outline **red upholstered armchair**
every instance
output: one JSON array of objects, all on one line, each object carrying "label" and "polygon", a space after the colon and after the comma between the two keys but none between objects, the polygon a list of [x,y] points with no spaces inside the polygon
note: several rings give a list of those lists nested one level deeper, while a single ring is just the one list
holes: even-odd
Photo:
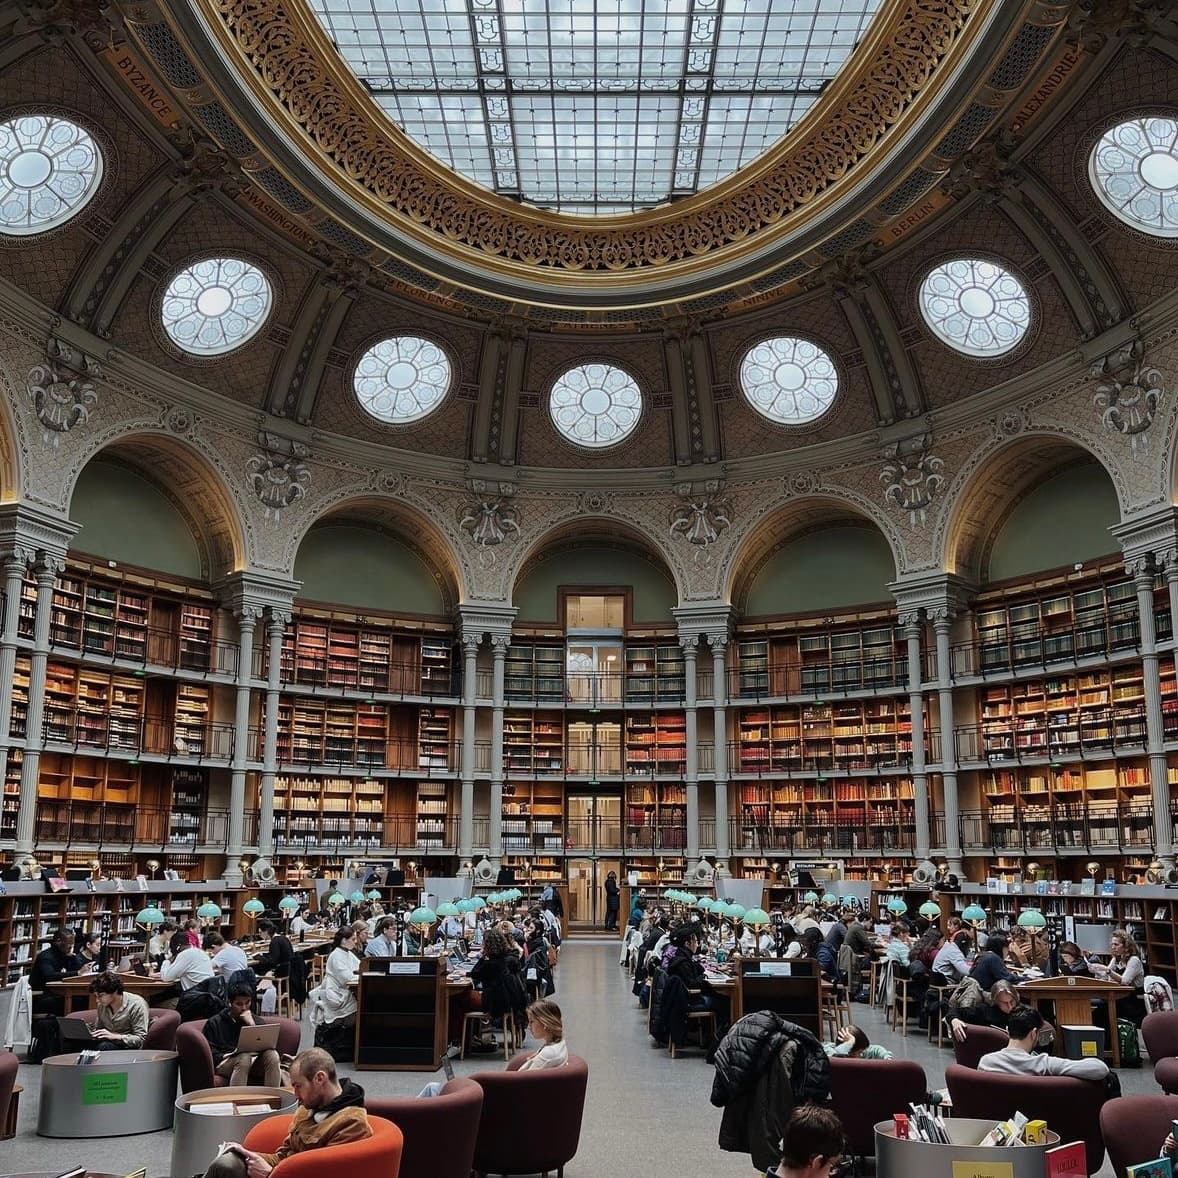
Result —
[{"label": "red upholstered armchair", "polygon": [[[176,1033],[180,1024],[180,1017],[177,1011],[167,1008],[149,1008],[149,1028],[143,1045],[144,1049],[175,1051]],[[93,1025],[97,1019],[97,1010],[87,1010],[74,1015]]]},{"label": "red upholstered armchair", "polygon": [[1106,1102],[1101,1111],[1101,1128],[1114,1174],[1123,1175],[1128,1166],[1152,1160],[1160,1156],[1162,1145],[1173,1120],[1178,1119],[1178,1097],[1163,1095],[1138,1095],[1119,1098]]},{"label": "red upholstered armchair", "polygon": [[[273,1178],[339,1178],[342,1174],[356,1178],[398,1178],[403,1145],[402,1133],[398,1127],[382,1117],[370,1116],[369,1121],[373,1131],[371,1138],[309,1150],[282,1159],[272,1171]],[[243,1144],[249,1149],[261,1152],[274,1152],[286,1137],[293,1115],[282,1114],[264,1119],[249,1131]]]},{"label": "red upholstered armchair", "polygon": [[[176,1030],[176,1048],[179,1058],[180,1084],[182,1094],[204,1089],[227,1086],[229,1082],[227,1078],[216,1075],[210,1047],[203,1033],[204,1019],[181,1023]],[[290,1019],[263,1015],[258,1021],[262,1023],[280,1023],[278,1049],[280,1055],[296,1055],[301,1041],[301,1025]]]},{"label": "red upholstered armchair", "polygon": [[1,1050],[0,1055],[0,1132],[4,1132],[2,1127],[6,1124],[13,1090],[18,1070],[19,1062],[17,1055],[11,1051]]},{"label": "red upholstered armchair", "polygon": [[1082,1140],[1086,1146],[1088,1174],[1096,1174],[1103,1164],[1105,1145],[1099,1129],[1101,1109],[1106,1100],[1104,1083],[1062,1076],[1025,1076],[981,1071],[951,1064],[946,1070],[946,1078],[955,1117],[1001,1121],[1019,1111],[1044,1120],[1053,1131],[1059,1133],[1062,1142]]},{"label": "red upholstered armchair", "polygon": [[483,1109],[483,1089],[471,1078],[457,1078],[446,1083],[439,1095],[428,1099],[366,1099],[366,1111],[391,1121],[401,1129],[404,1139],[400,1173],[402,1178],[469,1178]]},{"label": "red upholstered armchair", "polygon": [[961,1066],[976,1069],[982,1056],[1005,1048],[1009,1042],[1007,1031],[997,1028],[979,1025],[966,1025],[966,1038],[963,1043],[954,1039],[953,1043],[955,1062]]},{"label": "red upholstered armchair", "polygon": [[1166,1094],[1178,1094],[1178,1011],[1163,1011],[1149,1014],[1144,1020],[1141,1027],[1147,1052],[1154,1067],[1154,1078]]},{"label": "red upholstered armchair", "polygon": [[831,1094],[834,1111],[843,1123],[850,1153],[858,1157],[875,1157],[874,1125],[907,1108],[909,1103],[923,1103],[928,1093],[928,1084],[923,1068],[915,1062],[906,1060],[876,1060],[834,1056],[830,1058],[831,1070]]},{"label": "red upholstered armchair", "polygon": [[[554,1172],[563,1178],[563,1167],[577,1152],[588,1079],[588,1065],[584,1059],[571,1054],[565,1067],[531,1071],[518,1071],[524,1057],[515,1057],[504,1071],[478,1073],[470,1077],[481,1086],[485,1097],[473,1162],[473,1172],[478,1175],[495,1174],[509,1175]],[[542,1128],[543,1132],[521,1132],[519,1119],[522,1109],[529,1124]]]}]

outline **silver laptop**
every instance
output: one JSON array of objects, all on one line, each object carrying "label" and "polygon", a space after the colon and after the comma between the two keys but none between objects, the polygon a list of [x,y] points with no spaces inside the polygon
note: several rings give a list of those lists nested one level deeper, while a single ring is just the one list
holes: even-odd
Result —
[{"label": "silver laptop", "polygon": [[243,1026],[239,1033],[237,1052],[260,1052],[266,1050],[276,1050],[278,1045],[280,1024],[275,1023],[252,1026]]},{"label": "silver laptop", "polygon": [[92,1037],[92,1031],[91,1024],[81,1018],[71,1017],[58,1017],[57,1021],[60,1039],[63,1043],[68,1042],[90,1041]]}]

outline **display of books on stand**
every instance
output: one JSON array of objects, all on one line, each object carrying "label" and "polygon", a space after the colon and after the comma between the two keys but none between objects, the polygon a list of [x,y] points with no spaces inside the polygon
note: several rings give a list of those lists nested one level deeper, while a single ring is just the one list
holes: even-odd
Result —
[{"label": "display of books on stand", "polygon": [[1086,1146],[1083,1142],[1072,1142],[1047,1149],[1044,1154],[1046,1178],[1085,1178],[1087,1171]]},{"label": "display of books on stand", "polygon": [[208,1116],[254,1115],[275,1112],[280,1106],[280,1099],[263,1093],[256,1096],[238,1096],[231,1100],[224,1100],[217,1097],[197,1097],[188,1102],[188,1111],[194,1114]]},{"label": "display of books on stand", "polygon": [[1173,1178],[1173,1167],[1171,1158],[1163,1157],[1129,1166],[1126,1171],[1127,1178]]}]

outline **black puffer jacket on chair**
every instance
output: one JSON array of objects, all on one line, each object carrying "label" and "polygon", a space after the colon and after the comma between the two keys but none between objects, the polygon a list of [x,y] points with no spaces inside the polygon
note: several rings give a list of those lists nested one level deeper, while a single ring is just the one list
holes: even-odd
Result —
[{"label": "black puffer jacket on chair", "polygon": [[767,1010],[747,1015],[731,1026],[716,1050],[711,1104],[724,1109],[719,1134],[719,1145],[724,1151],[750,1154],[755,1168],[763,1172],[779,1163],[783,1127],[795,1105],[826,1102],[830,1092],[830,1064],[821,1044],[811,1032]]}]

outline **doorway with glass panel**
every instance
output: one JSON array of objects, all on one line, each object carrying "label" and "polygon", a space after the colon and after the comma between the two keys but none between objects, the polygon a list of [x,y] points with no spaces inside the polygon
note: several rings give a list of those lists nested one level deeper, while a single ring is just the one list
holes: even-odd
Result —
[{"label": "doorway with glass panel", "polygon": [[596,706],[621,703],[623,692],[623,647],[622,640],[625,615],[625,597],[621,594],[596,594],[574,593],[564,598],[566,641],[566,692],[569,703]]},{"label": "doorway with glass panel", "polygon": [[566,772],[570,775],[594,778],[605,776],[620,776],[622,768],[621,724],[616,721],[572,721],[566,727],[567,764]]},{"label": "doorway with glass panel", "polygon": [[[621,864],[619,859],[597,859],[578,857],[567,860],[569,884],[569,912],[567,916],[568,932],[574,935],[578,932],[586,933],[593,929],[601,928],[605,924],[606,906],[604,886],[609,872],[613,871],[617,878],[621,880]],[[623,914],[619,913],[619,924],[624,918]]]}]

